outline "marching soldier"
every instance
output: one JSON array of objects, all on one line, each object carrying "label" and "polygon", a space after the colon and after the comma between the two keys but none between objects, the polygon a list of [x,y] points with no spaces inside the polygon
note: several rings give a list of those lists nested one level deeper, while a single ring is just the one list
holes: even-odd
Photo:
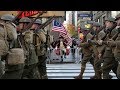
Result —
[{"label": "marching soldier", "polygon": [[38,62],[38,57],[36,55],[35,48],[33,44],[33,31],[28,29],[29,30],[25,30],[25,29],[30,22],[31,24],[31,20],[29,18],[25,17],[24,17],[20,19],[19,22],[19,30],[20,28],[19,33],[19,38],[18,38],[20,43],[19,46],[21,46],[23,49],[25,53],[25,63],[24,70],[22,75],[22,79],[37,79],[38,76],[36,76],[36,66],[38,65],[36,65]]},{"label": "marching soldier", "polygon": [[[92,36],[89,32],[87,35],[84,35],[84,40],[83,38],[84,42],[80,43],[80,45],[78,46],[82,47],[82,53],[84,54],[81,64],[81,71],[79,75],[73,78],[78,79],[82,79],[83,78],[83,74],[85,70],[86,66],[86,64],[89,60],[90,62],[94,67],[94,58],[92,56],[93,51],[92,50],[91,45],[86,41],[92,38]],[[85,30],[87,32],[91,29],[86,28],[88,27],[83,26],[82,31],[83,29],[85,33]]]},{"label": "marching soldier", "polygon": [[[119,34],[117,38],[116,41],[117,42],[116,45],[116,52],[115,50],[114,54],[116,61],[118,61],[117,74],[118,79],[120,79],[120,52],[119,54],[120,50],[120,34]],[[117,28],[119,33],[120,33],[120,17],[120,13],[116,16]]]},{"label": "marching soldier", "polygon": [[43,30],[38,28],[42,23],[43,22],[39,19],[37,19],[34,23],[32,27],[31,26],[31,30],[32,28],[35,34],[34,38],[34,42],[36,53],[38,57],[38,65],[37,63],[38,67],[38,70],[40,74],[40,78],[43,79],[47,79],[46,64],[46,45],[45,47],[46,41],[46,36]]},{"label": "marching soldier", "polygon": [[[118,30],[117,34],[114,35],[116,36],[113,36],[110,40],[105,43],[112,48],[113,48],[113,50],[114,56],[116,61],[118,61],[117,74],[118,79],[120,79],[120,62],[119,64],[120,60],[120,56],[119,51],[120,53],[120,47],[119,49],[120,45],[120,33],[119,35],[120,31],[120,15],[119,13],[116,17],[116,19],[115,19],[117,23],[116,29]],[[114,39],[114,37],[115,37],[115,38]],[[115,41],[114,42],[114,40],[115,40]]]},{"label": "marching soldier", "polygon": [[[99,40],[98,41],[99,46],[100,45],[104,45],[104,46],[103,50],[99,53],[99,57],[101,57],[102,55],[103,59],[103,64],[102,68],[103,74],[103,79],[111,79],[109,74],[111,70],[116,74],[118,63],[119,62],[115,61],[114,55],[112,49],[112,48],[107,45],[106,46],[103,42],[103,39]],[[116,32],[117,34],[117,30],[115,29],[116,23],[115,24],[115,19],[110,17],[111,18],[106,19],[105,22],[105,26],[106,26],[104,30],[104,31],[106,34],[104,40],[105,41],[109,41],[107,40],[111,39],[112,36],[115,35]]]},{"label": "marching soldier", "polygon": [[[21,77],[23,72],[24,64],[24,58],[23,54],[24,55],[22,50],[15,48],[14,47],[14,43],[13,43],[16,39],[17,41],[17,38],[16,25],[12,23],[12,21],[15,17],[11,15],[7,14],[6,14],[2,16],[1,19],[2,20],[3,20],[5,27],[4,27],[7,37],[5,36],[6,38],[4,39],[8,41],[5,42],[9,44],[7,45],[9,50],[10,51],[6,53],[8,54],[2,59],[5,60],[5,72],[2,77],[2,79],[21,79]],[[19,57],[20,55],[20,58],[15,58],[18,57]]]},{"label": "marching soldier", "polygon": [[[92,45],[93,50],[94,64],[95,75],[89,78],[94,79],[101,79],[101,72],[100,71],[101,67],[100,69],[101,65],[102,64],[97,64],[98,60],[99,60],[98,55],[98,51],[97,47],[98,49],[97,45],[94,45],[94,43],[90,42],[90,40],[87,42]],[[97,35],[99,31],[101,26],[100,23],[96,22],[94,22],[93,25],[93,31],[92,29],[91,33],[93,36],[92,35],[92,40],[95,41],[98,39],[97,36]]]},{"label": "marching soldier", "polygon": [[9,47],[9,45],[7,39],[7,32],[4,27],[5,27],[5,20],[4,20],[0,18],[0,78],[1,78],[3,74],[3,70],[2,65],[3,67],[2,63],[3,59],[4,61],[7,54]]}]

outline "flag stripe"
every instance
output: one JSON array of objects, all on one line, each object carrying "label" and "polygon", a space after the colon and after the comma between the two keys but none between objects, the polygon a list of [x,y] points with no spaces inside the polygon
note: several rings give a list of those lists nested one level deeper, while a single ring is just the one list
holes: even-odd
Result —
[{"label": "flag stripe", "polygon": [[69,36],[67,31],[63,25],[55,20],[53,20],[53,24],[52,31],[60,32],[59,36],[63,36],[63,38],[67,40],[67,45],[70,45],[71,47],[72,41],[72,40],[70,36]]},{"label": "flag stripe", "polygon": [[71,37],[67,34],[60,33],[60,36],[63,36],[67,41],[67,45],[71,45],[70,46],[72,45],[72,41]]},{"label": "flag stripe", "polygon": [[63,33],[67,34],[65,33],[67,33],[65,27],[60,23],[55,20],[53,20],[53,26],[52,31],[55,31]]}]

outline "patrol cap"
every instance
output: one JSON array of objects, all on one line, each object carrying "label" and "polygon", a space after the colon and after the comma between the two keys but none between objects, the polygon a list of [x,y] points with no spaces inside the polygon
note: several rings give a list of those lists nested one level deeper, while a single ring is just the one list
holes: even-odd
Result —
[{"label": "patrol cap", "polygon": [[99,22],[95,22],[94,21],[93,26],[97,26],[98,27],[102,26]]},{"label": "patrol cap", "polygon": [[42,24],[42,21],[39,19],[38,19],[33,23],[38,24]]},{"label": "patrol cap", "polygon": [[116,18],[115,21],[119,19],[120,17],[120,13],[114,18]]},{"label": "patrol cap", "polygon": [[27,23],[31,22],[31,18],[30,20],[28,17],[24,17],[20,19],[19,22],[23,23]]},{"label": "patrol cap", "polygon": [[109,17],[110,18],[106,18],[105,21],[115,22],[115,18]]},{"label": "patrol cap", "polygon": [[16,17],[14,16],[9,14],[5,14],[1,16],[2,21],[3,20],[11,21]]}]

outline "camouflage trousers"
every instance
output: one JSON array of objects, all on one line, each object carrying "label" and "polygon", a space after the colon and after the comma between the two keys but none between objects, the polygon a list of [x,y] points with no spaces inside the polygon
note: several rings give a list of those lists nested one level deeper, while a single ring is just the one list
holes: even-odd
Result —
[{"label": "camouflage trousers", "polygon": [[25,65],[24,70],[22,75],[22,79],[40,79],[39,72],[38,71],[37,64],[33,64],[31,65],[27,66],[29,65]]},{"label": "camouflage trousers", "polygon": [[117,71],[118,63],[115,59],[114,57],[109,57],[111,58],[104,58],[103,61],[102,71],[103,73],[103,79],[111,79],[109,76],[110,71],[112,70],[116,75],[117,77]]},{"label": "camouflage trousers", "polygon": [[6,65],[6,69],[5,72],[1,78],[2,79],[21,79],[23,71],[24,65],[25,64],[21,64],[17,65]]},{"label": "camouflage trousers", "polygon": [[38,56],[38,60],[39,60],[38,64],[38,68],[40,75],[41,79],[48,79],[47,76],[46,63],[46,56],[44,55],[42,56]]}]

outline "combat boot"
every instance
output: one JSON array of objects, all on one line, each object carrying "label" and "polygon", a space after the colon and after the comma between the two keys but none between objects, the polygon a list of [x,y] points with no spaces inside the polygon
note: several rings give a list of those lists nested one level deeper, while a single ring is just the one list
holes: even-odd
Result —
[{"label": "combat boot", "polygon": [[101,70],[96,70],[95,73],[95,75],[89,78],[92,79],[102,79],[102,74]]},{"label": "combat boot", "polygon": [[83,79],[83,76],[79,75],[74,77],[76,79]]},{"label": "combat boot", "polygon": [[47,75],[43,75],[45,76],[42,76],[42,79],[48,79]]},{"label": "combat boot", "polygon": [[113,76],[109,74],[109,78],[112,79],[113,77]]},{"label": "combat boot", "polygon": [[81,67],[81,73],[77,76],[73,78],[77,79],[82,79],[83,77],[83,75],[85,68]]},{"label": "combat boot", "polygon": [[98,78],[94,75],[95,76],[91,76],[90,79],[96,79]]}]

